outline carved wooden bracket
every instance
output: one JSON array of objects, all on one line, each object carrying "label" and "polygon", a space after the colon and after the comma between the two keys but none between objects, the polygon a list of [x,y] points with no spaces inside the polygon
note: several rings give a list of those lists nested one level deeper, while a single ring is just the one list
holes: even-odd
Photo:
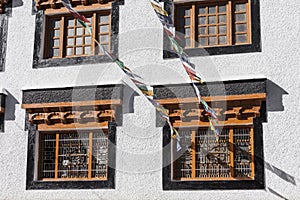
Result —
[{"label": "carved wooden bracket", "polygon": [[[253,124],[253,118],[259,117],[261,108],[262,102],[266,100],[266,96],[265,92],[260,94],[236,95],[228,96],[204,97],[204,98],[216,112],[216,114],[220,120],[220,124],[229,125]],[[175,99],[162,99],[158,100],[163,106],[169,110],[169,115],[174,127],[191,126],[209,126],[208,116],[204,109],[202,105],[199,106],[196,98],[177,98]]]},{"label": "carved wooden bracket", "polygon": [[[37,9],[40,10],[44,10],[49,8],[56,9],[54,8],[59,8],[63,7],[61,0],[35,0],[35,4]],[[112,2],[117,2],[120,0],[70,0],[72,6],[80,6],[80,5],[84,6],[96,4],[106,4]],[[3,1],[8,1],[6,0],[1,0]],[[0,2],[2,1],[0,0]]]},{"label": "carved wooden bracket", "polygon": [[61,129],[75,127],[94,127],[96,128],[100,126],[103,127],[108,127],[108,122],[116,120],[119,108],[121,105],[121,100],[97,100],[95,101],[86,102],[52,103],[30,104],[22,104],[22,108],[26,109],[28,114],[28,118],[29,123],[38,125],[38,129],[41,130]]},{"label": "carved wooden bracket", "polygon": [[4,13],[3,12],[3,5],[8,3],[10,0],[0,0],[0,14]]}]

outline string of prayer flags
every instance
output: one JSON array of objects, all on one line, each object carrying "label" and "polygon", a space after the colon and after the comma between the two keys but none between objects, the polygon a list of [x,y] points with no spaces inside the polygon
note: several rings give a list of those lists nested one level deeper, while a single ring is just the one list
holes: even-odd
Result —
[{"label": "string of prayer flags", "polygon": [[[153,91],[153,87],[145,83],[141,80],[142,78],[134,73],[127,67],[124,64],[121,60],[119,60],[117,56],[112,54],[113,53],[108,52],[108,50],[96,40],[92,33],[92,28],[86,23],[90,23],[85,17],[81,15],[75,10],[73,8],[69,0],[61,0],[63,4],[74,17],[74,18],[78,20],[81,25],[87,30],[92,37],[93,39],[102,51],[103,53],[109,57],[111,61],[115,62],[119,67],[131,80],[142,93],[156,109],[160,114],[167,122],[170,127],[172,137],[177,139],[177,150],[178,152],[181,148],[179,141],[180,141],[180,138],[177,131],[172,125],[169,119],[168,110],[166,109],[156,101],[152,99],[154,94]],[[160,11],[159,9],[159,5],[156,4],[152,6],[156,6],[159,11],[162,15],[166,15],[168,13],[162,9]]]},{"label": "string of prayer flags", "polygon": [[84,16],[79,14],[76,10],[74,10],[69,0],[61,0],[61,1],[65,8],[67,8],[69,12],[73,15],[73,17],[82,22],[89,23],[89,19],[88,21]]},{"label": "string of prayer flags", "polygon": [[195,82],[203,83],[202,82],[201,77],[197,73],[195,69],[195,67],[190,61],[187,55],[185,54],[183,49],[176,40],[176,34],[172,31],[169,30],[175,30],[174,24],[171,18],[167,12],[165,10],[158,0],[150,0],[150,2],[154,10],[163,26],[164,31],[168,34],[166,34],[169,39],[172,46],[175,51],[180,59],[183,66],[186,72],[190,79],[192,85],[196,93],[198,100],[199,104],[202,104],[208,116],[209,121],[211,130],[214,131],[214,132],[218,141],[219,131],[217,127],[218,123],[218,118],[214,110],[211,108],[209,106],[206,102],[202,97],[198,88],[195,84]]}]

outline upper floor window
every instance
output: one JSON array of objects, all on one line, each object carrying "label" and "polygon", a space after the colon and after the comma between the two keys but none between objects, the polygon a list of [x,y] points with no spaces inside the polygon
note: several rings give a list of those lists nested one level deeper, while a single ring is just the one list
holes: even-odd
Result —
[{"label": "upper floor window", "polygon": [[35,40],[33,64],[33,68],[74,65],[81,64],[90,64],[102,62],[110,62],[110,60],[98,46],[98,42],[107,50],[114,55],[118,55],[118,41],[117,41],[119,17],[119,5],[123,3],[122,1],[115,0],[102,1],[94,0],[70,1],[74,9],[83,16],[88,19],[89,23],[86,24],[91,27],[92,34],[79,22],[74,18],[62,4],[60,1],[40,0],[36,0],[34,5],[36,17],[36,23]]},{"label": "upper floor window", "polygon": [[176,30],[184,34],[184,44],[185,48],[220,46],[232,45],[247,44],[251,43],[250,12],[250,3],[248,0],[236,1],[229,0],[227,1],[210,2],[204,1],[185,4],[180,4],[176,6]]},{"label": "upper floor window", "polygon": [[[201,0],[190,1],[174,0],[174,23],[179,44],[184,48],[186,53],[190,56],[208,55],[255,52],[261,51],[260,28],[260,20],[259,1],[253,0],[224,0],[220,1],[212,0]],[[169,52],[165,51],[164,57],[174,57],[169,45],[164,46]],[[168,8],[168,4],[164,6],[166,10],[173,10]],[[199,51],[200,47],[207,51]]]},{"label": "upper floor window", "polygon": [[[87,30],[75,19],[69,15],[58,15],[53,16],[47,16],[47,19],[45,35],[46,36],[44,54],[44,58],[52,58],[73,57],[84,56],[103,55],[103,52],[99,52],[96,42],[93,40],[93,36],[89,34]],[[105,10],[92,13],[81,13],[91,22],[90,26],[94,28],[93,33],[96,37],[94,38],[110,52],[110,45],[111,19],[110,10]]]}]

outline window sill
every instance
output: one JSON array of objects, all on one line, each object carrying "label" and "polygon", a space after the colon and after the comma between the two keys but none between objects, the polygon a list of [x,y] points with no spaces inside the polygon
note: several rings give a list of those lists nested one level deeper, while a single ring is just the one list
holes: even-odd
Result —
[{"label": "window sill", "polygon": [[103,55],[99,56],[87,56],[77,57],[65,58],[47,59],[43,59],[39,60],[38,58],[34,60],[33,64],[33,68],[42,68],[53,67],[70,66],[88,64],[105,63],[112,62],[106,55]]},{"label": "window sill", "polygon": [[[260,44],[248,44],[244,45],[226,46],[209,47],[203,48],[194,48],[184,49],[185,53],[189,56],[191,57],[202,56],[216,55],[231,54],[244,53],[261,52],[261,48]],[[163,58],[165,59],[174,58],[178,58],[177,54],[173,51],[172,50],[168,51],[169,50],[164,50],[163,54]]]},{"label": "window sill", "polygon": [[61,189],[115,189],[115,187],[113,181],[45,181],[33,181],[28,184],[27,183],[26,190],[35,190],[39,189],[46,190],[52,189],[50,190]]}]

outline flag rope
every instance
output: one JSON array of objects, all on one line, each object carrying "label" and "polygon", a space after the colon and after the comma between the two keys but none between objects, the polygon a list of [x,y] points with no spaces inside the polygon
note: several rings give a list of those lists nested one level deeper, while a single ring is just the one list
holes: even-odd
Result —
[{"label": "flag rope", "polygon": [[103,53],[109,57],[111,61],[115,62],[119,67],[130,79],[134,84],[148,100],[165,120],[170,128],[172,138],[177,140],[177,150],[178,152],[181,148],[180,141],[180,137],[177,130],[173,127],[169,117],[169,111],[162,106],[159,102],[153,99],[154,94],[153,92],[153,88],[148,84],[144,83],[142,78],[134,73],[127,67],[124,64],[119,58],[106,50],[103,45],[96,40],[92,33],[92,28],[86,23],[90,23],[90,21],[86,19],[83,15],[79,14],[76,10],[74,10],[69,0],[61,0],[62,3],[67,10],[72,14],[74,18],[78,20],[78,21],[91,36],[93,40],[99,47],[103,52]]},{"label": "flag rope", "polygon": [[[184,51],[182,47],[180,46],[176,40],[176,35],[174,32],[175,29],[173,21],[171,17],[158,0],[149,0],[154,10],[163,26],[163,28],[167,36],[171,43],[173,48],[180,59],[181,62],[186,72],[190,79],[192,85],[197,97],[199,105],[203,105],[205,112],[207,113],[210,124],[210,128],[214,133],[217,141],[218,141],[219,135],[219,130],[216,126],[218,125],[218,118],[215,112],[207,103],[202,97],[198,88],[195,83],[196,82],[203,84],[203,82],[200,75],[199,76],[195,69],[195,65],[191,63],[187,55]],[[173,1],[171,0],[171,1],[173,5]],[[166,1],[170,2],[170,0]]]}]

